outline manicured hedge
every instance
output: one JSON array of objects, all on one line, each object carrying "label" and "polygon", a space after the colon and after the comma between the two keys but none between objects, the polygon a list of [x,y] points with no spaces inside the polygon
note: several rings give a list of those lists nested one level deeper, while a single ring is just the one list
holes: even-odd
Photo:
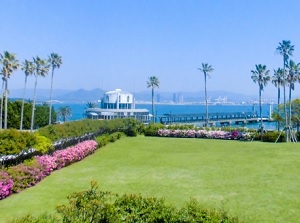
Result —
[{"label": "manicured hedge", "polygon": [[127,135],[136,135],[138,131],[140,123],[139,123],[134,119],[122,119],[104,120],[100,120],[85,119],[77,121],[69,122],[62,124],[50,125],[42,128],[38,130],[39,134],[44,136],[48,138],[53,142],[55,142],[59,140],[72,138],[76,138],[91,134],[93,135],[93,137],[104,133],[109,134],[116,132],[123,132]]},{"label": "manicured hedge", "polygon": [[92,153],[96,150],[97,146],[97,142],[93,140],[89,140],[78,144],[78,145],[54,152],[51,156],[49,155],[45,155],[37,156],[30,160],[15,166],[8,167],[6,171],[0,171],[0,200],[8,196],[12,193],[17,193],[27,188],[34,186],[53,171],[64,167],[69,165],[82,159],[86,156]]}]

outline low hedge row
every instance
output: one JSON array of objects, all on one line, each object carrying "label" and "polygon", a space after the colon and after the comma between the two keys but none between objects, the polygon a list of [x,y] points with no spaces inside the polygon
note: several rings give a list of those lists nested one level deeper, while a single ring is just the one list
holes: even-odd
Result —
[{"label": "low hedge row", "polygon": [[[262,139],[263,142],[285,142],[285,133],[283,132],[281,133],[277,131],[270,131],[264,132],[261,138],[261,133],[256,130],[251,129],[239,128],[236,129],[231,127],[219,128],[214,127],[210,128],[195,128],[194,126],[186,125],[181,126],[179,125],[169,126],[165,126],[161,124],[150,124],[145,127],[143,132],[145,136],[149,136],[172,137],[197,138],[223,139],[231,139],[248,141],[251,140],[255,140],[259,141]],[[297,139],[300,134],[296,134]]]},{"label": "low hedge row", "polygon": [[30,215],[16,219],[12,222],[14,223],[45,222],[43,223],[72,222],[141,222],[150,223],[154,222],[167,223],[203,222],[216,223],[224,222],[229,223],[237,223],[239,222],[238,218],[230,216],[226,211],[218,209],[209,209],[204,207],[194,199],[191,199],[185,206],[180,209],[178,209],[171,205],[167,204],[163,198],[149,197],[144,197],[138,194],[128,194],[120,195],[107,191],[99,191],[96,182],[91,182],[91,189],[85,191],[74,193],[68,196],[69,204],[57,206],[56,210],[58,214],[43,214],[37,217]]},{"label": "low hedge row", "polygon": [[17,193],[27,188],[34,186],[53,171],[69,165],[82,159],[86,156],[92,153],[97,148],[97,144],[95,140],[90,140],[78,144],[78,145],[62,150],[54,152],[52,156],[46,155],[37,156],[30,160],[25,162],[18,165],[9,167],[6,171],[0,169],[0,200],[3,199],[13,193]]},{"label": "low hedge row", "polygon": [[122,132],[130,136],[135,136],[138,132],[140,125],[135,119],[129,118],[131,119],[123,119],[103,120],[99,120],[85,119],[77,121],[69,122],[63,124],[51,125],[41,128],[38,131],[39,134],[44,136],[50,139],[53,143],[60,140],[72,138],[78,138],[83,136],[87,134],[91,134],[95,137],[101,134],[110,134],[116,132]]},{"label": "low hedge row", "polygon": [[106,134],[96,137],[95,140],[88,140],[77,144],[77,145],[61,150],[56,151],[51,155],[43,155],[37,156],[18,165],[9,167],[5,169],[0,170],[0,200],[3,199],[13,193],[17,193],[27,188],[35,185],[39,182],[44,178],[49,175],[55,170],[60,169],[73,163],[81,160],[85,157],[92,153],[98,148],[105,146],[107,143],[114,142],[124,136],[125,134],[121,132],[116,132],[109,135]]}]

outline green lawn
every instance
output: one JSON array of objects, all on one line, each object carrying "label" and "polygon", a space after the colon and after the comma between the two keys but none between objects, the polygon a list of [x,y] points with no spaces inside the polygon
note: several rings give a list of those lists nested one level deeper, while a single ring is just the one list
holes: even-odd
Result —
[{"label": "green lawn", "polygon": [[145,196],[152,195],[165,198],[167,202],[171,203],[180,207],[191,197],[210,207],[224,207],[231,214],[237,216],[246,222],[299,222],[300,216],[300,144],[248,142],[199,139],[188,139],[141,137],[125,138],[100,149],[93,155],[86,158],[82,161],[64,169],[54,172],[35,187],[26,190],[21,193],[0,201],[0,222],[5,222],[11,218],[29,213],[37,214],[45,211],[54,212],[55,205],[67,202],[66,196],[73,192],[88,189],[92,180],[96,180],[102,190],[107,190],[120,193],[140,193]]}]

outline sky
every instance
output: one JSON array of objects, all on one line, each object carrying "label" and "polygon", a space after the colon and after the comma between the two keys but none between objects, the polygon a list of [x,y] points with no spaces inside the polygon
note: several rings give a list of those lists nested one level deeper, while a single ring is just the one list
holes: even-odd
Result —
[{"label": "sky", "polygon": [[[120,89],[132,92],[147,90],[147,81],[149,76],[157,76],[160,82],[158,91],[167,92],[180,92],[185,91],[194,92],[204,90],[204,76],[198,69],[202,63],[208,63],[214,70],[207,82],[207,91],[227,91],[245,94],[258,95],[258,85],[251,80],[251,70],[255,69],[255,64],[265,64],[273,76],[273,70],[283,66],[283,58],[275,51],[282,40],[289,40],[296,47],[292,58],[296,63],[300,62],[300,41],[299,20],[300,1],[296,0],[145,0],[55,0],[48,1],[32,0],[2,0],[0,12],[0,53],[6,50],[15,54],[20,62],[38,56],[45,59],[53,52],[62,56],[63,64],[54,74],[54,89],[74,90],[79,89],[91,90],[97,88],[107,90]],[[20,70],[13,74],[8,83],[8,89],[23,89],[25,74]],[[38,80],[38,89],[50,89],[51,74]],[[263,93],[265,97],[277,95],[276,87],[269,82]],[[34,78],[30,77],[27,88],[34,87]],[[298,94],[300,87],[297,83],[294,95]]]}]

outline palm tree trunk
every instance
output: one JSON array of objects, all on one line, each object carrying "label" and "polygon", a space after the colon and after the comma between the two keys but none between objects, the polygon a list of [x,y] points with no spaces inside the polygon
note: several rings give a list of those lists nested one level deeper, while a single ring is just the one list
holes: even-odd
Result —
[{"label": "palm tree trunk", "polygon": [[284,90],[283,88],[284,92],[284,106],[285,122],[285,128],[284,126],[286,135],[285,137],[286,139],[286,142],[289,142],[289,132],[287,127],[288,125],[287,109],[286,108],[286,89],[284,84]]},{"label": "palm tree trunk", "polygon": [[35,109],[36,97],[36,93],[37,81],[38,77],[36,74],[36,77],[34,91],[33,101],[32,110],[31,125],[30,129],[31,133],[33,131],[34,123],[34,117]]},{"label": "palm tree trunk", "polygon": [[288,121],[286,107],[286,90],[285,85],[286,85],[285,81],[286,81],[285,69],[287,65],[287,61],[285,60],[285,56],[283,59],[283,71],[284,83],[283,87],[284,93],[284,106],[285,122],[285,136],[286,142],[289,142],[289,132],[287,128],[287,123]]},{"label": "palm tree trunk", "polygon": [[[279,115],[280,103],[280,87],[278,83],[278,103],[277,101],[278,105],[277,107],[278,109],[278,113]],[[280,130],[280,120],[278,120],[278,126],[277,127],[279,132]]]},{"label": "palm tree trunk", "polygon": [[2,89],[1,98],[1,102],[0,117],[0,129],[3,129],[3,113],[4,99],[4,79],[2,82]]},{"label": "palm tree trunk", "polygon": [[53,85],[53,81],[54,69],[52,69],[51,83],[50,96],[49,112],[49,125],[53,124],[52,123],[51,117],[52,113],[52,95]]},{"label": "palm tree trunk", "polygon": [[153,121],[155,124],[155,120],[156,118],[154,112],[154,89],[152,86],[152,109]]},{"label": "palm tree trunk", "polygon": [[24,109],[24,101],[26,89],[27,81],[27,75],[25,75],[25,81],[23,95],[22,101],[21,114],[20,129],[21,131],[23,127],[23,123]]},{"label": "palm tree trunk", "polygon": [[205,127],[208,127],[208,103],[207,94],[206,79],[206,73],[204,73],[205,85],[205,93],[206,107],[206,114]]},{"label": "palm tree trunk", "polygon": [[8,92],[7,88],[8,90],[7,78],[5,81],[5,107],[4,122],[4,129],[7,129],[7,108],[8,110],[7,106],[8,108],[7,103],[8,99],[8,95],[7,90]]},{"label": "palm tree trunk", "polygon": [[263,126],[262,113],[262,109],[261,94],[261,89],[259,84],[259,100],[260,114],[260,127],[261,141],[263,141]]},{"label": "palm tree trunk", "polygon": [[292,137],[291,128],[292,125],[291,120],[291,101],[292,89],[291,84],[290,82],[289,91],[289,118],[288,116],[289,120],[289,124],[288,122],[289,130],[289,140],[290,142]]}]

